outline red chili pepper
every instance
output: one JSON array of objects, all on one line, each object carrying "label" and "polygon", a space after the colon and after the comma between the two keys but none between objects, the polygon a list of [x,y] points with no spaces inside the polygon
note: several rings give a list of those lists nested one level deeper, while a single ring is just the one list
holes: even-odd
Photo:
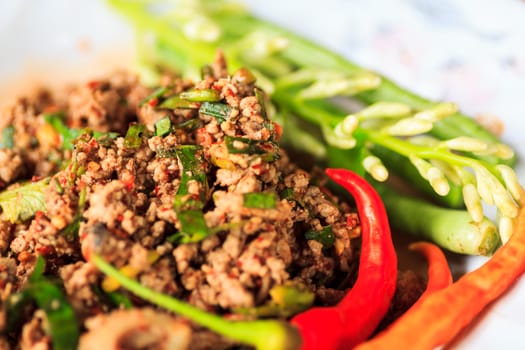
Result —
[{"label": "red chili pepper", "polygon": [[446,257],[441,249],[435,244],[428,242],[418,242],[410,244],[409,249],[416,251],[424,256],[428,263],[427,273],[428,277],[427,285],[425,290],[414,305],[419,303],[429,295],[452,284],[453,278]]},{"label": "red chili pepper", "polygon": [[352,288],[335,307],[318,307],[310,309],[292,318],[291,323],[298,328],[302,341],[302,350],[317,349],[349,349],[368,338],[376,328],[385,315],[389,307],[396,288],[397,274],[397,257],[392,241],[387,215],[383,204],[378,194],[368,182],[356,174],[346,169],[326,169],[327,175],[352,194],[355,200],[360,217],[361,225],[362,246],[357,280]]},{"label": "red chili pepper", "polygon": [[508,242],[496,251],[493,256],[478,268],[465,274],[454,283],[448,287],[428,295],[406,312],[387,329],[371,340],[359,345],[359,350],[379,350],[387,348],[398,349],[432,349],[445,345],[451,341],[469,324],[478,317],[492,303],[504,294],[525,272],[525,193],[522,189],[520,204],[521,208],[518,215],[514,220],[514,231]]}]

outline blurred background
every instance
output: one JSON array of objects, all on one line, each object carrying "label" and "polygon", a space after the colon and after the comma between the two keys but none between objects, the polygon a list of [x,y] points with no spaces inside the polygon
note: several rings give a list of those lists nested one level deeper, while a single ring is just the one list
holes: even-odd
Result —
[{"label": "blurred background", "polygon": [[[440,0],[325,0],[321,1],[281,0],[244,0],[245,4],[257,14],[278,23],[325,45],[362,65],[385,74],[401,84],[429,98],[455,102],[468,114],[491,121],[498,126],[504,140],[524,155],[525,148],[525,45],[525,2],[516,0]],[[24,91],[30,85],[37,83],[52,85],[100,75],[118,68],[132,68],[134,61],[133,34],[126,22],[112,12],[102,0],[0,0],[0,103]],[[525,285],[524,280],[500,302],[490,309],[490,315],[472,327],[470,332],[450,348],[467,349],[517,349],[525,347],[521,334],[525,329]],[[525,166],[520,160],[517,173],[525,184]]]}]

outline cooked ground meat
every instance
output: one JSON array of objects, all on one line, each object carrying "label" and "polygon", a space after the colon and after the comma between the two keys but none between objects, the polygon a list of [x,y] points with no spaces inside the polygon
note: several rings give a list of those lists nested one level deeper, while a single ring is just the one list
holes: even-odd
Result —
[{"label": "cooked ground meat", "polygon": [[[70,88],[65,95],[42,91],[34,97],[20,99],[0,117],[3,129],[12,132],[12,140],[2,140],[3,147],[0,151],[0,187],[12,191],[12,185],[24,180],[47,178],[47,185],[42,192],[44,207],[27,220],[0,220],[0,283],[3,288],[1,313],[6,314],[7,300],[22,291],[35,267],[38,254],[48,260],[45,276],[57,279],[81,324],[80,349],[159,349],[178,344],[179,348],[207,348],[212,344],[225,348],[233,345],[214,334],[182,321],[130,295],[115,282],[103,276],[86,258],[94,253],[153,290],[182,299],[206,310],[249,318],[260,308],[272,304],[271,289],[283,285],[304,290],[314,295],[316,304],[335,304],[354,280],[359,246],[359,218],[353,210],[322,186],[327,179],[300,169],[278,145],[280,129],[268,118],[261,104],[262,96],[252,82],[244,83],[228,75],[223,56],[219,54],[210,74],[198,83],[169,77],[163,78],[160,91],[142,86],[133,75],[123,73]],[[29,304],[22,325],[13,330],[2,324],[0,343],[8,343],[14,348],[50,348],[46,314]],[[312,238],[306,232],[333,235],[332,245]],[[116,293],[135,307],[124,311],[112,298]],[[192,100],[191,95],[201,93],[214,96],[208,101]]]}]

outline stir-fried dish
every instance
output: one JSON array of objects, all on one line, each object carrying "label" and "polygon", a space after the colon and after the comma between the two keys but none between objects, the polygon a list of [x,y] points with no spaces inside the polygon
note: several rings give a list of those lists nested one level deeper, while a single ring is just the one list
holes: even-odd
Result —
[{"label": "stir-fried dish", "polygon": [[[473,119],[461,114],[455,104],[427,100],[319,45],[257,17],[230,1],[179,1],[175,11],[172,2],[111,0],[107,1],[132,22],[136,30],[140,73],[120,72],[60,89],[43,89],[16,100],[0,112],[0,349],[240,349],[279,350],[415,348],[428,349],[449,343],[525,272],[525,193],[513,169],[516,159],[515,152]],[[400,269],[389,226],[431,242],[415,242],[409,248],[423,254],[429,264],[426,276]],[[455,253],[491,256],[484,265],[453,282],[447,260],[440,247]],[[420,196],[397,192],[388,180],[394,174]],[[485,216],[484,204],[497,210],[496,221]]]},{"label": "stir-fried dish", "polygon": [[[244,68],[229,76],[221,54],[212,66],[205,67],[202,80],[196,82],[166,75],[157,89],[144,87],[130,74],[120,73],[58,92],[44,90],[31,97],[20,98],[2,113],[1,183],[0,202],[2,209],[0,248],[1,320],[1,344],[8,349],[63,349],[75,346],[78,337],[80,349],[171,349],[176,342],[182,349],[231,348],[239,345],[130,294],[116,279],[104,275],[89,259],[95,254],[148,289],[186,301],[196,307],[234,319],[288,318],[315,305],[335,305],[355,282],[360,248],[360,219],[352,205],[333,194],[322,171],[300,169],[279,145],[282,129],[267,117],[263,94],[250,72]],[[409,272],[401,274],[398,290],[382,323],[389,322],[413,303],[422,291],[422,278]]]}]

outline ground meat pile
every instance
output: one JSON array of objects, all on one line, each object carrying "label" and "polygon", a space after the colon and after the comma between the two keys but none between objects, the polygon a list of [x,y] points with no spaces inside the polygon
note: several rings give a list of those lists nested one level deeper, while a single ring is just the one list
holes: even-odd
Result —
[{"label": "ground meat pile", "polygon": [[278,145],[282,130],[268,116],[263,103],[265,96],[257,87],[251,73],[243,68],[229,77],[223,57],[219,54],[214,64],[204,70],[203,80],[196,82],[166,75],[157,89],[142,86],[135,76],[123,72],[59,92],[41,91],[33,96],[20,99],[11,107],[1,112],[0,189],[7,191],[27,186],[22,180],[39,185],[43,207],[28,215],[6,217],[6,207],[0,222],[0,349],[53,349],[46,312],[33,303],[25,306],[16,326],[8,318],[13,297],[25,289],[40,255],[46,260],[45,276],[54,278],[74,312],[80,331],[79,349],[212,349],[234,347],[227,340],[133,296],[87,261],[91,254],[97,254],[125,274],[151,289],[186,301],[203,309],[237,318],[254,318],[264,309],[273,317],[289,317],[294,307],[273,308],[271,291],[280,286],[311,295],[312,304],[329,305],[337,302],[354,280],[358,254],[359,219],[354,211],[325,188],[326,179],[318,173],[301,170]]}]

